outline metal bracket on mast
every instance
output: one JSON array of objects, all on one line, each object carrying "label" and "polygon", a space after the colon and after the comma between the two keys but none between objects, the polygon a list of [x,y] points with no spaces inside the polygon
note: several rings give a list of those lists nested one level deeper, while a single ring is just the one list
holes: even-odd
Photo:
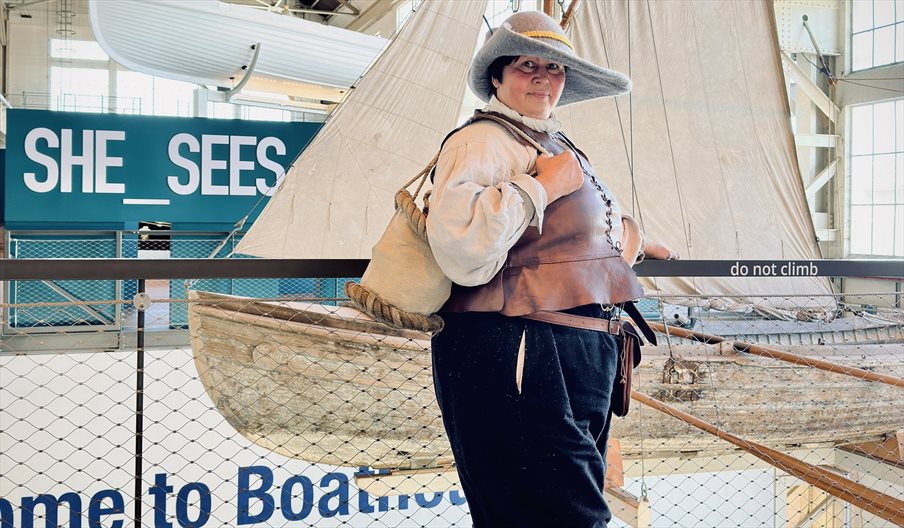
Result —
[{"label": "metal bracket on mast", "polygon": [[235,87],[225,92],[225,101],[230,101],[232,97],[240,91],[248,81],[253,73],[261,50],[261,43],[257,42],[256,44],[251,46],[251,48],[254,52],[250,65],[243,65],[242,68],[246,71],[243,77]]},{"label": "metal bracket on mast", "polygon": [[803,25],[809,36],[817,55],[820,65],[820,71],[827,76],[829,84],[832,85],[837,84],[838,80],[836,76],[832,73],[824,56],[820,49],[811,29],[808,23],[808,15],[803,15],[802,19]]}]

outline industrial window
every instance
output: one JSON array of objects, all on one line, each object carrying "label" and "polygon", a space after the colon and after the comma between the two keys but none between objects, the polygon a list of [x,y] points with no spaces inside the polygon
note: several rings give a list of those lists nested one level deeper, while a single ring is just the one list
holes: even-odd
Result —
[{"label": "industrial window", "polygon": [[849,253],[853,255],[888,256],[904,256],[904,98],[854,106],[850,110],[850,183],[849,187],[850,235]]},{"label": "industrial window", "polygon": [[90,41],[66,39],[50,39],[50,56],[55,59],[72,60],[87,60],[106,61],[110,58],[96,41]]},{"label": "industrial window", "polygon": [[[518,11],[533,10],[538,10],[540,7],[538,0],[489,0],[485,15],[491,27],[496,27],[513,13]],[[423,0],[406,0],[399,5],[396,11],[397,28],[403,24],[417,8]]]},{"label": "industrial window", "polygon": [[215,102],[207,102],[207,113],[206,117],[224,119],[237,119],[267,121],[281,121],[285,122],[296,121],[306,121],[304,113],[257,106],[238,104]]},{"label": "industrial window", "polygon": [[51,58],[49,77],[49,99],[47,107],[52,110],[88,112],[109,112],[110,101],[109,68],[109,58],[95,41],[76,40],[65,38],[49,39],[49,54]]},{"label": "industrial window", "polygon": [[489,0],[486,12],[486,16],[491,27],[498,27],[501,23],[515,12],[530,10],[538,10],[540,7],[538,0]]},{"label": "industrial window", "polygon": [[398,29],[404,24],[417,8],[420,4],[422,0],[404,0],[396,9],[396,29]]},{"label": "industrial window", "polygon": [[237,106],[230,103],[212,102],[208,101],[207,106],[207,113],[205,117],[223,119],[238,119],[237,110]]},{"label": "industrial window", "polygon": [[243,119],[267,121],[282,121],[287,122],[292,120],[292,112],[271,108],[243,105],[241,114]]},{"label": "industrial window", "polygon": [[[539,10],[540,6],[538,0],[489,0],[485,15],[490,23],[491,27],[496,27],[509,16],[515,12],[529,10]],[[423,0],[405,0],[396,8],[396,25],[397,29],[403,25],[414,11],[416,11]]]},{"label": "industrial window", "polygon": [[119,70],[116,73],[116,93],[121,96],[116,99],[116,109],[117,113],[167,116],[193,116],[193,96],[196,85],[190,83],[157,77],[138,72]]},{"label": "industrial window", "polygon": [[851,31],[852,35],[851,46],[851,69],[855,71],[904,61],[904,0],[853,0],[851,12]]},{"label": "industrial window", "polygon": [[50,99],[48,107],[52,110],[86,112],[106,112],[110,103],[109,92],[109,73],[108,69],[73,67],[68,67],[53,65],[50,69]]},{"label": "industrial window", "polygon": [[271,121],[282,121],[287,122],[292,121],[294,112],[289,111],[278,108],[269,107],[252,103],[256,100],[264,101],[268,104],[280,104],[291,105],[291,98],[285,94],[279,94],[249,90],[243,90],[241,95],[244,100],[236,102],[240,110],[240,119]]}]

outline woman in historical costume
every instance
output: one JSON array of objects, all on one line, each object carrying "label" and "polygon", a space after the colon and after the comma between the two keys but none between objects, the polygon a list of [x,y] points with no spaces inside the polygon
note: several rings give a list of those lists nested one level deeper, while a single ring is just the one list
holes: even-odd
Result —
[{"label": "woman in historical costume", "polygon": [[[435,390],[475,527],[605,527],[612,516],[603,498],[606,445],[611,415],[610,398],[615,381],[617,350],[613,305],[640,298],[643,292],[620,249],[623,227],[618,204],[583,154],[562,133],[553,112],[556,105],[621,94],[630,90],[630,81],[622,74],[589,63],[577,57],[558,23],[540,12],[517,12],[492,33],[473,60],[468,78],[471,89],[488,104],[471,121],[446,139],[437,164],[427,224],[428,240],[441,269],[454,281],[452,296],[440,313],[446,327],[432,341]],[[537,142],[549,153],[540,155]]]}]

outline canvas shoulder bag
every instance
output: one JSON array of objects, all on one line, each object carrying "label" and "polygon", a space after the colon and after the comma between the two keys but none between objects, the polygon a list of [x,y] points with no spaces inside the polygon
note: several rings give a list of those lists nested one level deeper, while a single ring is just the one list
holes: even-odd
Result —
[{"label": "canvas shoulder bag", "polygon": [[[438,161],[442,147],[425,168],[402,186],[395,196],[395,212],[382,236],[373,248],[371,260],[359,283],[349,282],[344,286],[353,306],[378,321],[391,326],[434,333],[439,332],[443,325],[442,319],[434,314],[447,302],[451,292],[451,281],[441,270],[434,257],[426,235],[426,220],[429,208],[429,192],[425,193],[423,211],[415,202]],[[442,144],[456,132],[478,120],[491,120],[501,125],[520,141],[546,153],[545,149],[534,140],[506,121],[491,114],[478,112],[464,124],[447,135]],[[407,190],[414,185],[414,192]]]},{"label": "canvas shoulder bag", "polygon": [[[378,321],[394,327],[411,329],[435,333],[442,329],[443,321],[435,314],[448,298],[451,291],[451,281],[440,269],[428,244],[426,233],[426,214],[415,201],[439,157],[438,152],[431,162],[416,176],[404,184],[395,196],[395,212],[382,236],[372,249],[372,257],[359,283],[349,282],[345,284],[345,291],[354,306]],[[407,189],[416,183],[413,194]]]}]

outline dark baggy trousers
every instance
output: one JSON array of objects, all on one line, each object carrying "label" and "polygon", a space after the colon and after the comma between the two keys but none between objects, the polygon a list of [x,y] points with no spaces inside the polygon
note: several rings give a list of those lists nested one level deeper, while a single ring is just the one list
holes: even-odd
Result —
[{"label": "dark baggy trousers", "polygon": [[[605,473],[605,449],[611,416],[609,409],[617,362],[616,338],[606,333],[572,328],[491,313],[442,313],[446,328],[432,339],[433,373],[437,398],[475,528],[535,527],[552,528],[604,528],[612,517],[602,495]],[[520,394],[516,382],[517,357],[522,334],[526,330],[526,348]],[[595,304],[567,310],[577,315],[601,317],[610,315]]]}]

